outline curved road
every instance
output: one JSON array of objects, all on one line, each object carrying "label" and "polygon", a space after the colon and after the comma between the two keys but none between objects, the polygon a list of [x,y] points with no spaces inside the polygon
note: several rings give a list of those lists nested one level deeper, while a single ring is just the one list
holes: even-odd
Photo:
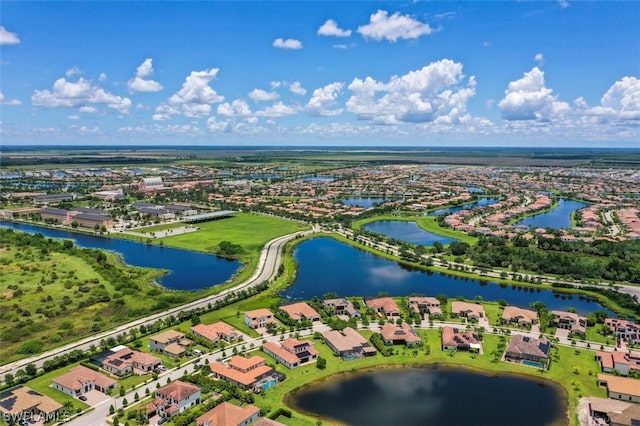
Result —
[{"label": "curved road", "polygon": [[256,286],[275,277],[282,257],[282,247],[289,241],[301,236],[316,232],[316,227],[311,230],[293,233],[276,238],[268,242],[261,252],[256,271],[251,277],[234,287],[225,290],[217,294],[208,296],[168,310],[160,313],[155,314],[121,325],[115,328],[54,349],[29,358],[22,359],[5,365],[0,366],[0,376],[4,381],[4,376],[8,373],[16,374],[17,370],[23,368],[28,364],[33,363],[39,368],[48,360],[75,350],[88,351],[92,345],[99,347],[101,340],[116,336],[143,325],[150,325],[158,320],[177,314],[182,311],[200,308],[205,308],[219,300],[223,300],[228,294]]}]

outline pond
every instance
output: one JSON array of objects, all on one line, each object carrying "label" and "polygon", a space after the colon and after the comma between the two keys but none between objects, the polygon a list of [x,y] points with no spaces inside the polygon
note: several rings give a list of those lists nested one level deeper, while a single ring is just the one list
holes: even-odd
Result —
[{"label": "pond", "polygon": [[393,425],[412,426],[435,425],[457,425],[491,426],[568,424],[566,394],[558,385],[546,380],[506,374],[485,374],[460,368],[433,366],[424,368],[387,369],[346,375],[339,375],[323,382],[312,384],[288,398],[287,403],[300,411],[355,426],[382,426]]},{"label": "pond", "polygon": [[134,266],[146,267],[169,270],[171,272],[157,280],[164,287],[175,290],[199,290],[223,283],[232,277],[241,266],[240,262],[230,260],[204,253],[146,244],[115,238],[105,238],[27,224],[8,222],[0,222],[0,227],[11,228],[19,231],[31,233],[42,233],[45,237],[71,239],[80,247],[108,250],[121,254],[127,264]]},{"label": "pond", "polygon": [[528,217],[516,224],[519,225],[525,225],[532,229],[535,228],[552,228],[556,229],[571,228],[571,216],[572,212],[588,206],[588,204],[573,200],[559,199],[559,206],[547,212]]},{"label": "pond", "polygon": [[428,216],[439,216],[452,214],[462,210],[466,210],[471,209],[475,207],[488,206],[496,203],[499,200],[496,198],[483,197],[476,202],[448,208],[445,208],[433,211],[426,214]]},{"label": "pond", "polygon": [[353,197],[341,200],[341,203],[345,205],[352,206],[361,207],[367,209],[384,202],[390,200],[386,198],[366,197]]},{"label": "pond", "polygon": [[325,176],[306,176],[308,177],[304,177],[297,179],[297,181],[306,182],[331,182],[335,181],[335,177]]},{"label": "pond", "polygon": [[384,235],[391,238],[413,244],[428,246],[432,246],[435,242],[439,242],[444,245],[457,240],[426,231],[419,227],[416,222],[408,221],[389,221],[385,220],[370,223],[364,226],[364,230]]},{"label": "pond", "polygon": [[573,307],[582,315],[599,310],[606,310],[597,302],[580,295],[560,293],[531,287],[518,287],[498,284],[494,282],[485,282],[403,267],[396,262],[353,247],[328,237],[319,237],[302,242],[295,248],[294,257],[298,266],[295,282],[291,286],[281,293],[283,297],[296,300],[307,299],[333,292],[341,297],[350,296],[377,296],[381,291],[391,296],[408,296],[414,294],[423,294],[429,296],[444,294],[451,298],[459,296],[469,299],[479,296],[488,301],[497,301],[503,298],[508,304],[525,308],[530,306],[530,302],[541,301],[551,310],[564,310],[568,307]]}]

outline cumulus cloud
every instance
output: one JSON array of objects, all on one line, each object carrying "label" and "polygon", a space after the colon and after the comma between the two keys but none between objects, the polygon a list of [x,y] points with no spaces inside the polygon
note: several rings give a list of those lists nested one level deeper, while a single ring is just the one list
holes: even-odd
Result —
[{"label": "cumulus cloud", "polygon": [[576,109],[588,121],[592,123],[623,122],[631,123],[631,121],[640,120],[640,81],[637,77],[626,76],[614,83],[601,98],[601,104],[594,107],[590,107],[584,98],[579,98],[575,101]]},{"label": "cumulus cloud", "polygon": [[67,70],[66,73],[66,77],[71,77],[74,75],[79,75],[83,74],[83,71],[78,68],[77,66],[73,66],[73,67]]},{"label": "cumulus cloud", "polygon": [[107,80],[107,76],[106,73],[102,72],[99,76],[99,81],[102,82],[106,81]]},{"label": "cumulus cloud", "polygon": [[20,101],[16,99],[7,99],[4,94],[0,91],[0,105],[13,106],[17,106],[21,105],[21,101]]},{"label": "cumulus cloud", "polygon": [[540,66],[544,65],[544,55],[541,53],[537,53],[534,58],[534,59],[536,62]]},{"label": "cumulus cloud", "polygon": [[304,96],[307,92],[307,90],[303,88],[300,82],[298,81],[294,81],[296,82],[291,83],[289,87],[290,92],[296,95],[300,96]]},{"label": "cumulus cloud", "polygon": [[303,48],[303,44],[298,40],[289,38],[289,39],[278,38],[274,40],[273,45],[274,47],[284,49],[298,50]]},{"label": "cumulus cloud", "polygon": [[261,117],[278,118],[296,114],[296,110],[293,108],[284,104],[280,101],[260,111],[257,111],[255,115]]},{"label": "cumulus cloud", "polygon": [[244,117],[249,116],[252,114],[250,109],[248,105],[245,101],[241,100],[235,100],[231,103],[226,102],[218,106],[217,110],[217,114],[229,117]]},{"label": "cumulus cloud", "polygon": [[568,7],[570,5],[568,1],[564,0],[558,0],[558,2],[561,8],[564,9]]},{"label": "cumulus cloud", "polygon": [[329,109],[337,105],[337,99],[341,92],[345,84],[341,82],[334,82],[313,91],[312,96],[305,108],[308,114],[313,117],[328,116],[335,116],[341,114],[343,110],[342,108],[336,109]]},{"label": "cumulus cloud", "polygon": [[428,23],[421,22],[408,15],[401,15],[398,11],[389,17],[387,11],[379,10],[370,16],[370,23],[358,27],[358,32],[367,39],[372,39],[378,41],[385,39],[395,43],[398,39],[415,39],[430,34],[434,31]]},{"label": "cumulus cloud", "polygon": [[127,85],[130,92],[156,92],[162,90],[163,86],[159,83],[149,78],[154,72],[151,58],[147,58],[137,69],[135,77],[130,80]]},{"label": "cumulus cloud", "polygon": [[53,108],[65,107],[70,108],[78,108],[83,112],[95,112],[96,108],[91,105],[106,105],[108,108],[117,110],[121,112],[126,112],[130,109],[132,104],[130,99],[112,94],[100,87],[95,85],[90,81],[80,77],[77,82],[69,81],[64,77],[55,81],[52,90],[35,90],[31,99],[34,106]]},{"label": "cumulus cloud", "polygon": [[525,120],[548,121],[563,118],[570,110],[569,106],[566,102],[558,101],[557,96],[553,94],[553,90],[545,87],[544,72],[535,66],[531,71],[525,72],[522,78],[518,80],[510,82],[505,92],[505,96],[498,104],[503,119],[508,120]]},{"label": "cumulus cloud", "polygon": [[476,81],[472,75],[466,83],[462,65],[447,58],[401,76],[394,76],[386,83],[367,77],[363,79],[355,78],[347,88],[353,93],[346,103],[347,111],[355,113],[360,120],[371,120],[385,124],[396,124],[404,122],[425,123],[441,121],[451,123],[458,123],[467,118],[466,109],[467,101],[475,95]]},{"label": "cumulus cloud", "polygon": [[319,35],[326,36],[345,37],[349,37],[353,31],[340,29],[335,20],[329,19],[318,29],[317,34]]},{"label": "cumulus cloud", "polygon": [[272,101],[278,98],[279,96],[277,93],[273,92],[268,92],[264,90],[260,89],[255,89],[248,94],[249,98],[250,98],[255,101]]},{"label": "cumulus cloud", "polygon": [[166,102],[159,105],[156,110],[152,120],[168,120],[173,115],[181,114],[187,117],[198,118],[209,116],[211,112],[211,104],[221,102],[225,99],[209,86],[210,81],[216,77],[219,70],[217,67],[212,69],[200,71],[193,71],[186,78],[181,89],[169,98]]},{"label": "cumulus cloud", "polygon": [[0,45],[10,45],[19,44],[20,40],[17,34],[6,30],[4,26],[0,26]]}]

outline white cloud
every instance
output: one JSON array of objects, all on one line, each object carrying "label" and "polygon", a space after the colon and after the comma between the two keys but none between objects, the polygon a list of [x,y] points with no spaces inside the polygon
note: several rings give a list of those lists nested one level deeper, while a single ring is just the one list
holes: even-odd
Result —
[{"label": "white cloud", "polygon": [[126,112],[130,109],[132,104],[130,99],[114,95],[95,85],[90,81],[80,77],[77,82],[67,81],[66,78],[61,78],[55,81],[52,90],[35,90],[31,99],[34,106],[38,106],[52,108],[64,107],[71,108],[80,108],[80,111],[87,112],[95,112],[96,108],[89,104],[106,105],[108,108],[117,110],[121,112]]},{"label": "white cloud", "polygon": [[276,103],[271,106],[267,107],[263,110],[256,112],[256,116],[263,117],[267,117],[274,118],[283,117],[296,114],[296,110],[293,108],[284,104],[281,101]]},{"label": "white cloud", "polygon": [[640,80],[635,77],[627,76],[614,83],[611,87],[603,96],[600,103],[606,108],[610,108],[618,113],[621,118],[634,119],[640,119]]},{"label": "white cloud", "polygon": [[0,93],[0,105],[13,106],[17,106],[21,105],[21,101],[20,101],[16,99],[9,99],[5,98],[5,96],[1,91]]},{"label": "white cloud", "polygon": [[336,109],[328,109],[337,105],[337,99],[341,92],[345,84],[341,82],[334,82],[313,91],[312,96],[305,108],[308,114],[313,117],[324,116],[335,116],[341,114],[343,110],[342,108]]},{"label": "white cloud", "polygon": [[71,77],[74,75],[79,75],[83,74],[83,71],[78,68],[77,66],[73,66],[73,67],[67,70],[66,73],[66,77]]},{"label": "white cloud", "polygon": [[289,90],[294,94],[300,96],[304,96],[307,92],[307,90],[303,88],[300,82],[299,81],[295,81],[289,86]]},{"label": "white cloud", "polygon": [[78,109],[79,112],[88,113],[94,113],[98,110],[94,107],[90,106],[83,106]]},{"label": "white cloud", "polygon": [[248,105],[245,101],[241,100],[234,100],[231,104],[226,102],[218,106],[217,110],[217,114],[229,117],[246,117],[251,115],[252,113]]},{"label": "white cloud", "polygon": [[505,96],[498,104],[503,119],[508,120],[526,120],[547,121],[551,120],[562,119],[570,110],[569,106],[566,102],[558,101],[557,96],[552,94],[553,90],[545,87],[544,72],[535,66],[531,71],[525,73],[521,79],[510,82],[505,92]]},{"label": "white cloud", "polygon": [[274,47],[284,49],[290,49],[295,50],[302,49],[303,47],[302,43],[298,40],[289,38],[290,39],[286,39],[278,38],[274,40],[273,45]]},{"label": "white cloud", "polygon": [[398,11],[389,17],[387,11],[379,10],[370,16],[370,23],[359,27],[357,31],[364,37],[378,41],[385,39],[394,43],[399,39],[415,39],[421,36],[431,34],[434,30],[426,23],[421,22],[408,15],[401,15]]},{"label": "white cloud", "polygon": [[209,82],[215,78],[219,70],[217,67],[212,69],[200,71],[193,71],[186,78],[180,90],[170,97],[166,102],[159,105],[156,110],[152,120],[167,120],[173,115],[181,114],[188,117],[195,118],[200,118],[209,116],[211,111],[211,104],[221,102],[225,99],[209,86]]},{"label": "white cloud", "polygon": [[17,34],[12,32],[7,31],[4,26],[0,26],[0,45],[10,45],[19,44],[20,40]]},{"label": "white cloud", "polygon": [[137,69],[135,77],[130,80],[127,85],[130,92],[156,92],[163,89],[162,85],[154,80],[148,79],[154,72],[151,58],[147,58]]},{"label": "white cloud", "polygon": [[102,82],[106,81],[107,80],[107,76],[106,73],[102,72],[99,76],[99,81]]},{"label": "white cloud", "polygon": [[250,98],[255,101],[271,101],[279,98],[278,94],[274,92],[268,92],[264,90],[255,88],[253,91],[248,94],[249,98]]},{"label": "white cloud", "polygon": [[544,64],[544,55],[541,53],[537,53],[534,58],[534,59],[539,66],[545,65]]},{"label": "white cloud", "polygon": [[73,114],[75,115],[69,115],[67,118],[70,120],[79,120],[81,116]]},{"label": "white cloud", "polygon": [[562,9],[569,7],[569,2],[565,0],[558,0],[558,2]]},{"label": "white cloud", "polygon": [[329,19],[318,29],[317,34],[319,35],[326,36],[345,37],[349,37],[353,31],[340,29],[335,20]]},{"label": "white cloud", "polygon": [[424,123],[444,121],[454,124],[467,119],[466,106],[469,99],[475,95],[476,80],[472,75],[465,84],[462,64],[448,59],[443,59],[401,76],[392,76],[387,83],[378,81],[370,77],[363,79],[355,78],[347,88],[353,93],[346,104],[347,111],[355,113],[360,120],[370,120],[385,124],[396,124],[404,122]]}]

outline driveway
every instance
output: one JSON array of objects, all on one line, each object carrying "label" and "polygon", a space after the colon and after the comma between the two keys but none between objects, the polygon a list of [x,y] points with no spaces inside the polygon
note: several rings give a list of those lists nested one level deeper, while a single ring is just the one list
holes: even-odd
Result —
[{"label": "driveway", "polygon": [[99,391],[95,390],[91,390],[83,395],[87,397],[87,401],[82,401],[86,404],[90,406],[94,406],[99,404],[104,401],[111,399],[109,396]]},{"label": "driveway", "polygon": [[555,334],[555,336],[562,340],[564,339],[568,339],[569,334],[569,330],[560,328],[557,328]]}]

